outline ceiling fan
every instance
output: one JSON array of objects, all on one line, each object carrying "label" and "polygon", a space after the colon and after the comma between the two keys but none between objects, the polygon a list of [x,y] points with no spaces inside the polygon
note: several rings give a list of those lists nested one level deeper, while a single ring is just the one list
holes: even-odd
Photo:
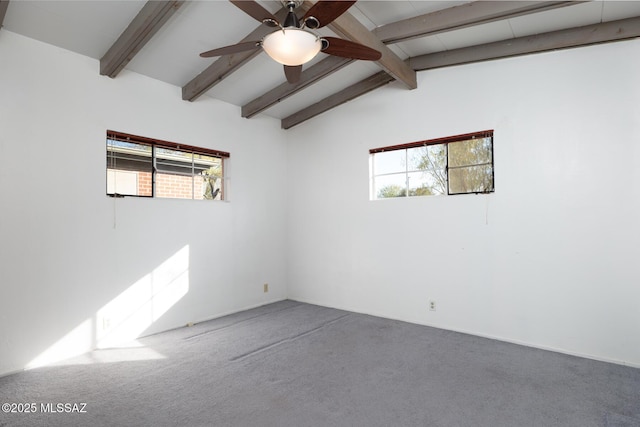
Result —
[{"label": "ceiling fan", "polygon": [[357,1],[348,1],[340,0],[336,1],[320,0],[311,7],[300,20],[293,10],[301,4],[303,0],[281,0],[288,12],[283,24],[279,23],[276,17],[255,1],[249,0],[229,0],[236,6],[253,18],[267,26],[275,28],[274,32],[266,35],[262,40],[245,42],[215,49],[201,53],[200,56],[205,58],[232,54],[261,48],[274,60],[284,65],[285,75],[289,83],[297,83],[300,79],[303,64],[309,62],[320,52],[340,57],[363,60],[377,60],[381,58],[381,52],[364,45],[347,40],[334,37],[321,37],[311,31],[328,25],[353,5]]}]

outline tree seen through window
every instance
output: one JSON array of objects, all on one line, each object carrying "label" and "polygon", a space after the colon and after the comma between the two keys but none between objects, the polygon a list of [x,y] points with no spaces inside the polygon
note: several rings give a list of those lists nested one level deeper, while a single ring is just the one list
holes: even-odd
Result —
[{"label": "tree seen through window", "polygon": [[384,198],[494,192],[493,149],[493,131],[485,131],[478,137],[464,135],[453,137],[454,141],[448,142],[443,138],[434,143],[430,141],[372,150],[372,194],[375,199]]}]

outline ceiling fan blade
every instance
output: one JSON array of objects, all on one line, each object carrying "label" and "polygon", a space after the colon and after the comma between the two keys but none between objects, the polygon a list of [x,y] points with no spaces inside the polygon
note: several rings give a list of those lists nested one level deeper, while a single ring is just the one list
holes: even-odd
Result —
[{"label": "ceiling fan blade", "polygon": [[245,42],[232,45],[215,49],[201,53],[200,56],[205,58],[226,55],[242,52],[259,48],[261,46],[259,41],[252,41],[250,42]]},{"label": "ceiling fan blade", "polygon": [[343,39],[332,37],[322,37],[328,43],[327,47],[322,49],[322,52],[332,55],[346,58],[377,61],[381,58],[382,54],[378,51],[358,43]]},{"label": "ceiling fan blade", "polygon": [[294,66],[290,66],[284,65],[284,71],[288,82],[292,84],[298,83],[300,80],[301,75],[302,71],[302,65]]},{"label": "ceiling fan blade", "polygon": [[308,28],[314,29],[323,27],[327,25],[349,9],[357,1],[326,1],[320,0],[311,7],[304,16],[303,20]]},{"label": "ceiling fan blade", "polygon": [[262,23],[265,23],[270,26],[277,26],[278,21],[276,17],[256,2],[251,0],[230,0],[230,2],[250,16]]}]

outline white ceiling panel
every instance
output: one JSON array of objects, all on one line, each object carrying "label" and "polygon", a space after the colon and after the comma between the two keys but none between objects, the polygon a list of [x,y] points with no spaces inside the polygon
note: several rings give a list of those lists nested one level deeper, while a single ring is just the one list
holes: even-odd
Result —
[{"label": "white ceiling panel", "polygon": [[416,15],[415,9],[409,1],[379,1],[371,0],[358,2],[355,7],[375,25],[379,26],[411,17]]},{"label": "white ceiling panel", "polygon": [[262,113],[277,118],[282,119],[308,106],[320,101],[328,96],[352,85],[380,71],[378,67],[367,61],[356,61],[343,68],[302,91],[295,94]]},{"label": "white ceiling panel", "polygon": [[513,34],[511,27],[507,21],[496,21],[489,23],[471,27],[464,28],[459,30],[441,33],[436,36],[446,48],[446,50],[450,50],[474,45],[488,43],[513,38]]},{"label": "white ceiling panel", "polygon": [[397,44],[405,53],[411,57],[447,50],[446,46],[442,42],[437,35],[433,35],[425,37],[409,40]]},{"label": "white ceiling panel", "polygon": [[632,16],[640,16],[640,1],[612,1],[608,0],[603,2],[602,15],[602,21],[609,21],[623,19]]},{"label": "white ceiling panel", "polygon": [[369,30],[375,29],[378,25],[371,21],[359,8],[361,2],[360,2],[350,8],[348,12],[353,16]]},{"label": "white ceiling panel", "polygon": [[412,16],[420,15],[435,12],[440,10],[457,6],[467,3],[471,1],[448,0],[440,1],[432,1],[412,0],[410,2],[413,7],[415,12]]},{"label": "white ceiling panel", "polygon": [[367,0],[361,0],[353,7],[349,11],[355,16],[354,10],[357,9],[371,23],[375,26],[379,26],[402,20],[416,16],[467,3],[469,1],[451,0],[432,1],[430,0],[414,0],[410,1],[398,0],[387,1]]},{"label": "white ceiling panel", "polygon": [[145,4],[144,1],[15,1],[10,1],[4,21],[3,28],[13,32],[87,56],[100,59]]},{"label": "white ceiling panel", "polygon": [[603,6],[601,1],[593,1],[579,4],[568,7],[560,8],[519,17],[513,18],[509,20],[513,30],[515,37],[521,37],[559,30],[565,28],[582,26],[600,22],[602,9]]},{"label": "white ceiling panel", "polygon": [[199,53],[216,48],[237,43],[260,24],[227,2],[213,1],[186,2],[167,22],[134,58],[128,65],[129,69],[178,86],[184,85],[213,62],[217,58],[200,58]]},{"label": "white ceiling panel", "polygon": [[241,106],[286,81],[282,65],[277,63],[269,58],[265,53],[260,53],[246,65],[223,80],[208,91],[207,95],[235,105]]}]

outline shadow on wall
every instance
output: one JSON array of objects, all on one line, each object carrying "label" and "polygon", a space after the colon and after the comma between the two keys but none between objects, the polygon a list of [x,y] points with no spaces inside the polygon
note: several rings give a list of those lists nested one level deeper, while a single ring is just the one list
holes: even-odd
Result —
[{"label": "shadow on wall", "polygon": [[31,369],[54,363],[70,357],[76,356],[91,349],[129,345],[189,292],[189,245],[185,245],[153,270],[142,277],[124,291],[101,308],[93,315],[81,323],[27,364],[24,369]]}]

